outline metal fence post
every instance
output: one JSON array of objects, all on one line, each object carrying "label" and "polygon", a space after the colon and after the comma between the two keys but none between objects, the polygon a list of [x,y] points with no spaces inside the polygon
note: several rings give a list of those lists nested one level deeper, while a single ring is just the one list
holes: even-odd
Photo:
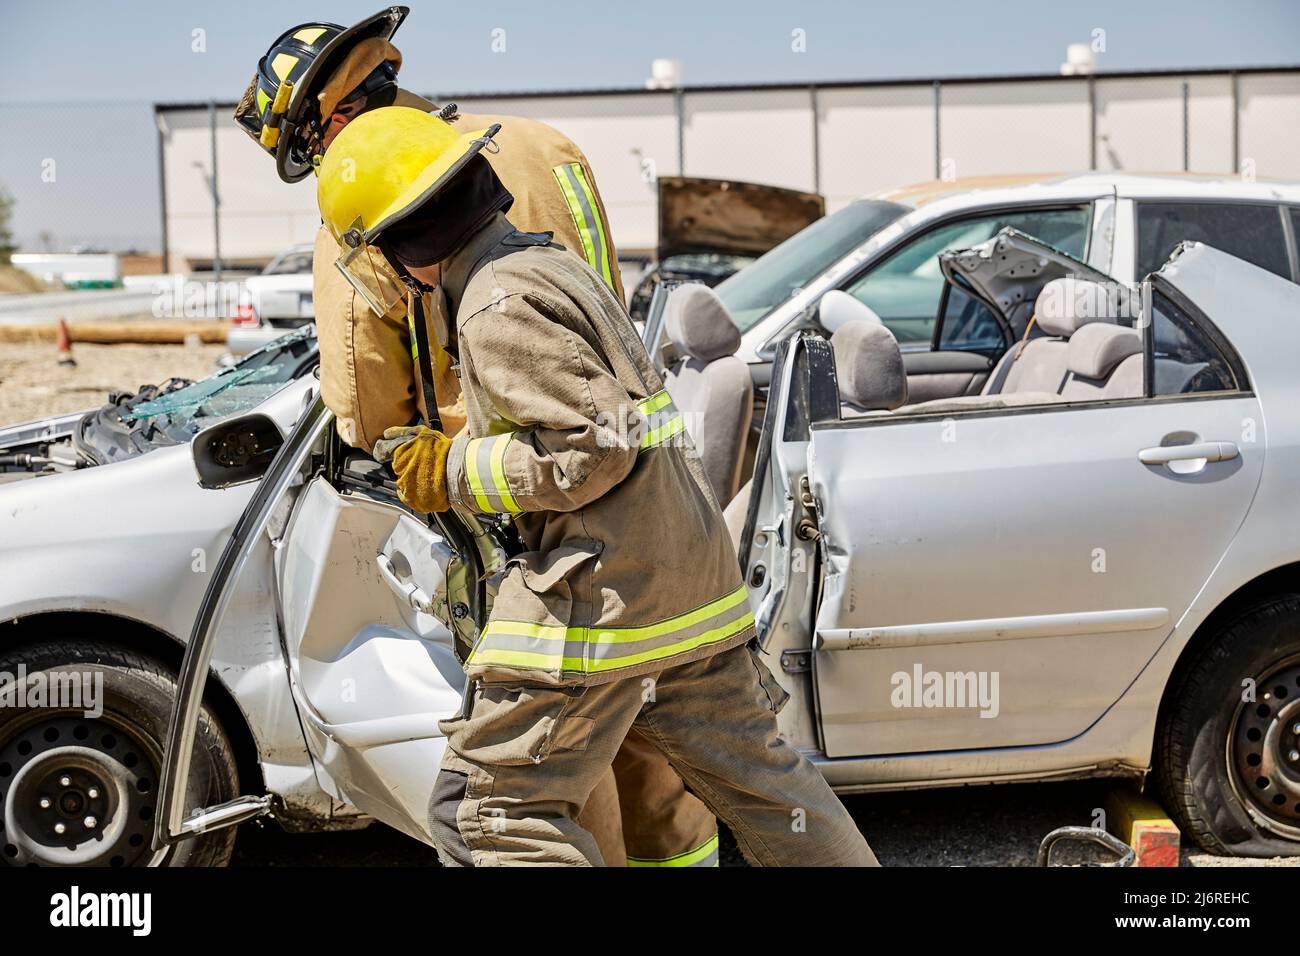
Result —
[{"label": "metal fence post", "polygon": [[160,209],[162,273],[166,273],[170,271],[167,195],[166,184],[166,124],[162,115],[155,106],[154,117],[158,135],[157,145],[158,157],[159,196]]},{"label": "metal fence post", "polygon": [[941,104],[941,84],[939,80],[935,80],[933,84],[934,118],[934,177],[937,181],[942,175],[940,112]]},{"label": "metal fence post", "polygon": [[218,181],[216,106],[215,100],[209,102],[210,147],[210,161],[211,189],[213,204],[214,247],[213,271],[215,283],[221,283],[222,274],[220,214],[220,201]]},{"label": "metal fence post", "polygon": [[1230,74],[1232,109],[1231,135],[1233,176],[1240,175],[1241,171],[1240,142],[1240,99],[1239,74],[1233,70]]},{"label": "metal fence post", "polygon": [[678,176],[685,176],[685,157],[684,134],[685,117],[684,94],[682,87],[678,86],[675,92],[675,100],[677,127],[678,151]]},{"label": "metal fence post", "polygon": [[1090,75],[1086,78],[1089,104],[1089,169],[1093,171],[1097,170],[1097,108],[1095,76]]},{"label": "metal fence post", "polygon": [[816,85],[810,85],[809,90],[810,97],[812,132],[813,191],[821,194],[820,159],[819,112],[818,91]]},{"label": "metal fence post", "polygon": [[1183,171],[1187,172],[1190,168],[1190,145],[1189,114],[1190,86],[1188,81],[1184,80],[1182,84],[1182,110],[1183,154]]}]

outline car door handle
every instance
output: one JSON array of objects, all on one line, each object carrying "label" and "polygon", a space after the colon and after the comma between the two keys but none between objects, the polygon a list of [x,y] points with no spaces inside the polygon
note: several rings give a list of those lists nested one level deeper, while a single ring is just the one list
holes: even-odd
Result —
[{"label": "car door handle", "polygon": [[434,615],[434,604],[431,597],[412,581],[404,581],[399,577],[389,556],[381,552],[376,555],[376,563],[385,582],[398,597],[408,603],[411,608],[426,614]]},{"label": "car door handle", "polygon": [[1139,460],[1145,465],[1166,465],[1174,462],[1202,460],[1213,462],[1233,460],[1239,456],[1239,450],[1235,443],[1227,441],[1211,441],[1191,444],[1160,446],[1139,450]]}]

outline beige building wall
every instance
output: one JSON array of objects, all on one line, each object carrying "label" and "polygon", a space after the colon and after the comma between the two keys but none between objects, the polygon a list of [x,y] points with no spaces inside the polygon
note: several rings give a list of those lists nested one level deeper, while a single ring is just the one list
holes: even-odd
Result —
[{"label": "beige building wall", "polygon": [[932,88],[923,86],[822,89],[817,92],[821,191],[827,197],[828,211],[834,211],[854,199],[904,184],[934,177],[934,113]]},{"label": "beige building wall", "polygon": [[946,178],[1079,170],[1089,167],[1089,107],[1087,83],[1052,81],[953,85],[941,90],[940,135],[941,172]]},{"label": "beige building wall", "polygon": [[[861,196],[941,175],[946,178],[1087,170],[1090,159],[1091,100],[1095,100],[1096,168],[1102,171],[1179,171],[1184,161],[1183,88],[1187,84],[1187,152],[1191,172],[1233,174],[1233,75],[1215,74],[1016,80],[941,83],[936,141],[935,91],[931,83],[731,90],[642,91],[454,98],[463,111],[524,116],[547,122],[567,134],[586,154],[598,179],[618,246],[629,253],[652,250],[657,236],[655,176],[677,174],[753,181],[824,193],[831,211]],[[289,186],[278,181],[267,157],[229,120],[230,107],[219,109],[217,130],[223,257],[263,261],[293,243],[310,241],[318,221],[311,181]],[[205,179],[211,153],[207,109],[162,107],[167,236],[172,255],[207,262],[212,256],[212,202]],[[1300,180],[1300,71],[1237,75],[1236,134],[1243,176]]]},{"label": "beige building wall", "polygon": [[1300,179],[1300,73],[1246,76],[1239,77],[1240,116],[1239,121],[1242,174],[1265,178]]},{"label": "beige building wall", "polygon": [[654,246],[657,229],[654,176],[678,174],[677,119],[673,93],[624,95],[487,98],[456,97],[456,104],[465,112],[525,117],[547,123],[564,133],[582,149],[595,173],[617,245],[621,249],[649,249]]}]

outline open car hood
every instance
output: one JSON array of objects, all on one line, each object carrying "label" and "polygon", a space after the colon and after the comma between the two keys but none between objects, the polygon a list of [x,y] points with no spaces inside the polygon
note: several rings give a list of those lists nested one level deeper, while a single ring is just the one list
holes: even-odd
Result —
[{"label": "open car hood", "polygon": [[961,288],[969,289],[990,307],[1000,312],[1017,334],[1025,328],[1039,293],[1048,282],[1058,278],[1073,277],[1118,287],[1116,280],[1066,253],[1010,227],[1005,227],[989,240],[969,248],[945,251],[938,256],[940,268],[947,282]]},{"label": "open car hood", "polygon": [[660,262],[672,255],[708,253],[756,256],[767,251],[823,216],[825,212],[825,200],[821,195],[754,183],[684,177],[658,177],[659,235],[657,253]]}]

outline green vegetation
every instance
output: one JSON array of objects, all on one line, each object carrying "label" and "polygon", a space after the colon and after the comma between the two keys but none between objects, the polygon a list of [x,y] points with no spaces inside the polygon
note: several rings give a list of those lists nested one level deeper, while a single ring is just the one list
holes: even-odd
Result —
[{"label": "green vegetation", "polygon": [[0,186],[0,265],[9,265],[11,261],[11,255],[16,250],[10,225],[14,203],[14,199],[4,188]]}]

